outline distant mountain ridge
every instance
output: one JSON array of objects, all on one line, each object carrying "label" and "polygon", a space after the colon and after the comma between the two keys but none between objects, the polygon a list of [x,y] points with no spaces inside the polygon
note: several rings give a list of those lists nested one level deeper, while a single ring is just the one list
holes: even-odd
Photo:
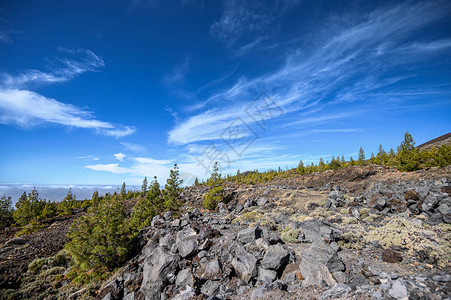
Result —
[{"label": "distant mountain ridge", "polygon": [[442,145],[451,143],[451,132],[444,135],[438,137],[422,144],[416,147],[419,149],[430,149],[435,146],[437,148]]}]

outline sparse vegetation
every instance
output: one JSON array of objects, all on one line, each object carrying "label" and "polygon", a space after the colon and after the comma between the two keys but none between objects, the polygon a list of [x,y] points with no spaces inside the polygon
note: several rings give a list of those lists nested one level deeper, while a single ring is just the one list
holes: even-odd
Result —
[{"label": "sparse vegetation", "polygon": [[300,242],[299,237],[303,232],[299,229],[294,229],[290,227],[286,227],[281,233],[281,239],[286,242],[289,243],[298,243]]}]

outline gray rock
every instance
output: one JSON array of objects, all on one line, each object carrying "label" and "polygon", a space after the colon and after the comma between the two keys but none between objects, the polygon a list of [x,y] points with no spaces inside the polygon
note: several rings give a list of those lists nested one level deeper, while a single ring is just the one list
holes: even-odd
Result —
[{"label": "gray rock", "polygon": [[253,199],[247,199],[247,201],[245,203],[244,208],[247,208],[252,207],[257,205],[256,201]]},{"label": "gray rock", "polygon": [[260,207],[264,207],[267,202],[268,204],[268,198],[266,197],[260,197],[257,201],[257,205]]},{"label": "gray rock", "polygon": [[163,219],[166,221],[170,221],[172,218],[172,212],[168,211],[163,214]]},{"label": "gray rock", "polygon": [[187,287],[179,292],[172,300],[187,300],[192,299],[195,295],[195,291],[192,287],[188,286]]},{"label": "gray rock", "polygon": [[235,212],[237,213],[241,212],[244,208],[242,205],[238,204],[235,208]]},{"label": "gray rock", "polygon": [[252,255],[247,252],[241,245],[237,245],[235,249],[235,257],[232,261],[232,265],[237,275],[241,280],[245,282],[249,282],[251,278],[256,277],[257,275],[257,259]]},{"label": "gray rock", "polygon": [[202,287],[201,289],[201,293],[207,296],[212,296],[218,293],[220,288],[221,283],[217,281],[208,280]]},{"label": "gray rock", "polygon": [[268,270],[261,267],[259,267],[258,274],[258,281],[263,283],[264,284],[268,284],[273,282],[277,277],[277,272],[273,270]]},{"label": "gray rock", "polygon": [[177,275],[175,284],[180,287],[188,286],[193,287],[195,281],[190,268],[186,269],[182,269]]},{"label": "gray rock", "polygon": [[290,283],[296,282],[298,279],[295,272],[291,272],[286,274],[285,275],[283,279],[285,282]]},{"label": "gray rock", "polygon": [[432,225],[437,225],[443,222],[443,218],[441,213],[433,213],[426,221],[427,224]]},{"label": "gray rock", "polygon": [[425,199],[421,207],[423,211],[429,211],[436,208],[439,201],[436,195],[431,195],[430,193]]},{"label": "gray rock", "polygon": [[316,241],[321,241],[325,239],[332,241],[336,240],[341,236],[342,232],[330,224],[320,220],[310,220],[308,221],[304,221],[299,224],[300,230],[301,228],[305,235],[304,239],[311,242]]},{"label": "gray rock", "polygon": [[148,298],[153,299],[159,296],[168,282],[167,278],[169,274],[174,274],[178,266],[179,261],[180,257],[171,253],[165,249],[161,247],[157,247],[144,261],[143,274],[143,279],[140,291]]},{"label": "gray rock", "polygon": [[386,200],[382,198],[376,201],[372,207],[377,210],[380,211],[384,210],[384,209],[386,205]]},{"label": "gray rock", "polygon": [[447,204],[442,202],[438,208],[437,209],[441,214],[446,215],[451,215],[451,206],[450,206]]},{"label": "gray rock", "polygon": [[351,292],[351,288],[347,285],[343,283],[337,283],[331,288],[322,294],[322,298],[324,299],[329,298],[335,298],[342,297],[347,295]]},{"label": "gray rock", "polygon": [[185,258],[194,256],[197,252],[198,248],[198,244],[197,240],[187,240],[177,243],[177,247],[179,255]]},{"label": "gray rock", "polygon": [[360,218],[360,214],[358,209],[355,207],[354,207],[350,209],[352,216],[358,219]]},{"label": "gray rock", "polygon": [[270,230],[270,228],[266,226],[261,227],[261,228],[263,236],[270,244],[275,244],[281,241],[280,234],[276,231]]},{"label": "gray rock", "polygon": [[253,228],[248,228],[238,232],[237,237],[238,241],[242,243],[243,244],[253,243],[255,240],[261,237],[262,233],[261,229],[258,227],[251,227]]},{"label": "gray rock", "polygon": [[213,259],[213,260],[207,263],[205,269],[204,278],[214,280],[220,280],[222,276],[221,266],[219,260],[217,259]]},{"label": "gray rock", "polygon": [[101,300],[113,300],[112,295],[111,293],[107,293]]},{"label": "gray rock", "polygon": [[167,249],[171,249],[172,246],[175,242],[174,236],[170,234],[168,234],[161,238],[160,237],[159,246],[162,247],[163,247]]},{"label": "gray rock", "polygon": [[123,300],[135,300],[135,293],[133,292],[131,293],[130,293],[125,296],[124,296]]},{"label": "gray rock", "polygon": [[336,253],[331,247],[320,241],[315,241],[309,248],[307,251],[302,254],[302,259],[300,265],[300,269],[302,276],[306,279],[302,282],[304,286],[319,285],[324,281],[329,285],[335,284],[336,282],[331,273],[332,272],[344,271],[345,267],[343,263]]},{"label": "gray rock", "polygon": [[344,197],[342,192],[338,190],[334,190],[330,192],[328,196],[328,206],[331,207],[331,206],[340,207],[344,205],[345,201]]},{"label": "gray rock", "polygon": [[148,241],[146,245],[143,248],[142,252],[144,256],[148,256],[157,248],[159,244],[152,241]]},{"label": "gray rock", "polygon": [[369,282],[366,278],[366,277],[359,273],[351,277],[348,283],[351,288],[355,289],[358,287],[365,286],[369,284]]},{"label": "gray rock", "polygon": [[268,249],[270,245],[268,241],[264,238],[260,238],[255,241],[256,246],[265,250],[267,250]]},{"label": "gray rock", "polygon": [[252,292],[250,294],[250,298],[251,300],[258,299],[264,297],[264,296],[267,291],[267,290],[264,286],[260,286],[252,290]]},{"label": "gray rock", "polygon": [[288,263],[289,259],[289,251],[285,250],[280,244],[275,244],[277,245],[271,245],[268,249],[261,263],[262,266],[266,269],[273,270],[277,270],[282,266]]},{"label": "gray rock", "polygon": [[407,297],[408,296],[408,292],[406,287],[403,281],[399,279],[393,283],[393,284],[390,290],[389,291],[389,295],[394,298],[397,299],[402,299]]},{"label": "gray rock", "polygon": [[338,272],[333,272],[332,274],[335,279],[338,283],[347,283],[348,281],[348,275],[344,272],[340,271]]},{"label": "gray rock", "polygon": [[177,232],[177,235],[176,242],[179,243],[186,240],[192,240],[197,238],[197,234],[195,230],[193,228],[189,227],[186,227],[182,230]]},{"label": "gray rock", "polygon": [[278,224],[287,224],[289,221],[289,217],[283,214],[278,214],[274,217],[274,221]]}]

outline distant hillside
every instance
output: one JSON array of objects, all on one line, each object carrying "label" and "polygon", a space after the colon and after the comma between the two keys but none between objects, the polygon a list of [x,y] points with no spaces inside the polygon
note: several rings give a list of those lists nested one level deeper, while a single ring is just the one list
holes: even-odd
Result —
[{"label": "distant hillside", "polygon": [[417,148],[422,149],[430,149],[435,146],[437,148],[442,145],[451,143],[451,131],[450,133],[446,134],[431,140],[418,146],[417,147]]}]

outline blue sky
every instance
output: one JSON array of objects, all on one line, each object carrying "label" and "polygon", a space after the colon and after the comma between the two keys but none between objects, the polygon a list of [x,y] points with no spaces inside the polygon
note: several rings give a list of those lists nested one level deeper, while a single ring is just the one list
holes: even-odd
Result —
[{"label": "blue sky", "polygon": [[296,166],[300,159],[309,163],[343,154],[347,159],[363,146],[368,156],[382,144],[387,150],[399,144],[408,129],[419,144],[451,131],[451,3],[447,1],[270,1],[159,1],[155,0],[111,1],[5,1],[0,4],[0,183],[63,184],[139,184],[145,176],[165,179],[172,165],[178,162],[183,178],[189,183],[197,176],[206,177],[213,161],[218,160],[224,173],[248,170]]}]

